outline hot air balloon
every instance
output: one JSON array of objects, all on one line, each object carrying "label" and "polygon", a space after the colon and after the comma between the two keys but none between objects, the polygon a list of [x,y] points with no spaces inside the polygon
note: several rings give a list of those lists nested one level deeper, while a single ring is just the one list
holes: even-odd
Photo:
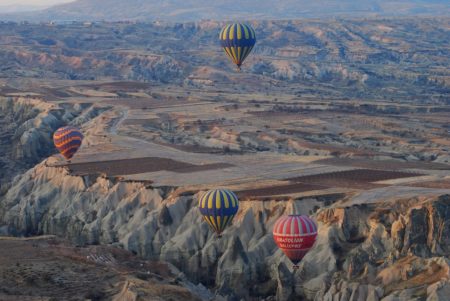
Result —
[{"label": "hot air balloon", "polygon": [[238,210],[239,203],[238,199],[235,194],[231,191],[226,189],[213,189],[205,193],[199,200],[198,206],[201,214],[203,215],[204,219],[209,225],[217,234],[219,238],[227,225],[234,217]]},{"label": "hot air balloon", "polygon": [[54,143],[59,152],[69,161],[77,151],[82,144],[83,136],[81,132],[76,128],[72,126],[67,126],[60,128],[54,133],[53,137]]},{"label": "hot air balloon", "polygon": [[220,39],[221,45],[226,53],[232,60],[237,66],[239,71],[241,65],[252,50],[256,42],[256,36],[255,32],[252,27],[248,25],[237,23],[225,26],[220,33]]},{"label": "hot air balloon", "polygon": [[273,234],[275,242],[284,253],[294,264],[294,269],[298,269],[298,264],[306,254],[313,246],[315,242],[317,234],[317,226],[314,221],[307,216],[301,215],[289,215],[287,216],[283,216],[276,221],[273,230]]}]

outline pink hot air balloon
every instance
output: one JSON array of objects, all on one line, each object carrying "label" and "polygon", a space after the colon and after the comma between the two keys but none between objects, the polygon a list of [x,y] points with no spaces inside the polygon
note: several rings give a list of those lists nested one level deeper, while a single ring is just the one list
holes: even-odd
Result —
[{"label": "pink hot air balloon", "polygon": [[289,215],[280,217],[276,222],[273,229],[273,234],[275,242],[277,245],[294,264],[294,269],[298,269],[298,264],[306,254],[313,246],[315,242],[317,234],[317,226],[314,221],[307,216],[301,215]]}]

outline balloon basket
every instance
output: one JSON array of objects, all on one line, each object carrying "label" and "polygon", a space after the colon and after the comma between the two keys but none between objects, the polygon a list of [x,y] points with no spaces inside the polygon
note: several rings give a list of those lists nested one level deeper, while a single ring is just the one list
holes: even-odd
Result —
[{"label": "balloon basket", "polygon": [[222,234],[218,234],[217,237],[218,239],[222,238]]},{"label": "balloon basket", "polygon": [[298,265],[294,265],[293,268],[294,272],[295,271],[299,269],[299,266]]}]

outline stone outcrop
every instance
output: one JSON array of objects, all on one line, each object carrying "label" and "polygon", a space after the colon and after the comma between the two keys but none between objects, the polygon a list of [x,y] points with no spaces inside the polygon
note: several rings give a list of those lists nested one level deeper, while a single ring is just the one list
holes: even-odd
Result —
[{"label": "stone outcrop", "polygon": [[[0,230],[3,235],[22,235],[53,234],[68,238],[79,245],[92,244],[109,244],[121,246],[145,258],[166,260],[179,268],[189,280],[215,289],[218,296],[226,301],[255,298],[270,300],[394,300],[421,298],[443,301],[449,288],[450,196],[446,195],[400,200],[382,200],[368,204],[357,204],[348,199],[330,204],[317,199],[293,200],[287,202],[265,201],[241,201],[240,211],[221,239],[217,239],[202,220],[196,207],[196,195],[178,195],[173,191],[163,191],[138,182],[126,182],[100,177],[70,175],[64,168],[48,167],[41,163],[16,180],[0,202]],[[292,210],[310,214],[315,206],[320,207],[315,215],[320,227],[317,243],[302,261],[298,271],[292,271],[292,265],[273,242],[271,230],[276,218]]]},{"label": "stone outcrop", "polygon": [[68,124],[72,124],[80,127],[85,124],[89,127],[89,121],[93,120],[102,112],[111,108],[105,105],[77,104],[64,104],[60,105],[45,101],[39,98],[21,97],[0,97],[0,195],[6,191],[12,178],[38,163],[44,158],[56,152],[53,143],[52,135],[57,128]]}]

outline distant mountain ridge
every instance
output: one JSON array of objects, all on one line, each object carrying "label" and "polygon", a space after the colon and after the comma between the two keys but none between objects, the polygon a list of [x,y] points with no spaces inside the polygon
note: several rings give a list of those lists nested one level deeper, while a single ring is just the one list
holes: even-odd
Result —
[{"label": "distant mountain ridge", "polygon": [[47,7],[43,6],[33,5],[18,5],[12,4],[14,5],[0,5],[0,13],[4,14],[5,13],[27,12],[39,10],[42,10]]},{"label": "distant mountain ridge", "polygon": [[0,20],[57,21],[102,21],[136,20],[145,21],[160,20],[181,22],[205,19],[227,20],[234,19],[291,19],[307,17],[354,16],[396,16],[419,15],[450,15],[450,2],[446,0],[399,0],[395,1],[381,0],[318,0],[314,1],[298,0],[251,0],[238,2],[222,0],[87,0],[80,0],[69,3],[55,6],[39,12],[34,12],[14,14],[0,14]]}]

